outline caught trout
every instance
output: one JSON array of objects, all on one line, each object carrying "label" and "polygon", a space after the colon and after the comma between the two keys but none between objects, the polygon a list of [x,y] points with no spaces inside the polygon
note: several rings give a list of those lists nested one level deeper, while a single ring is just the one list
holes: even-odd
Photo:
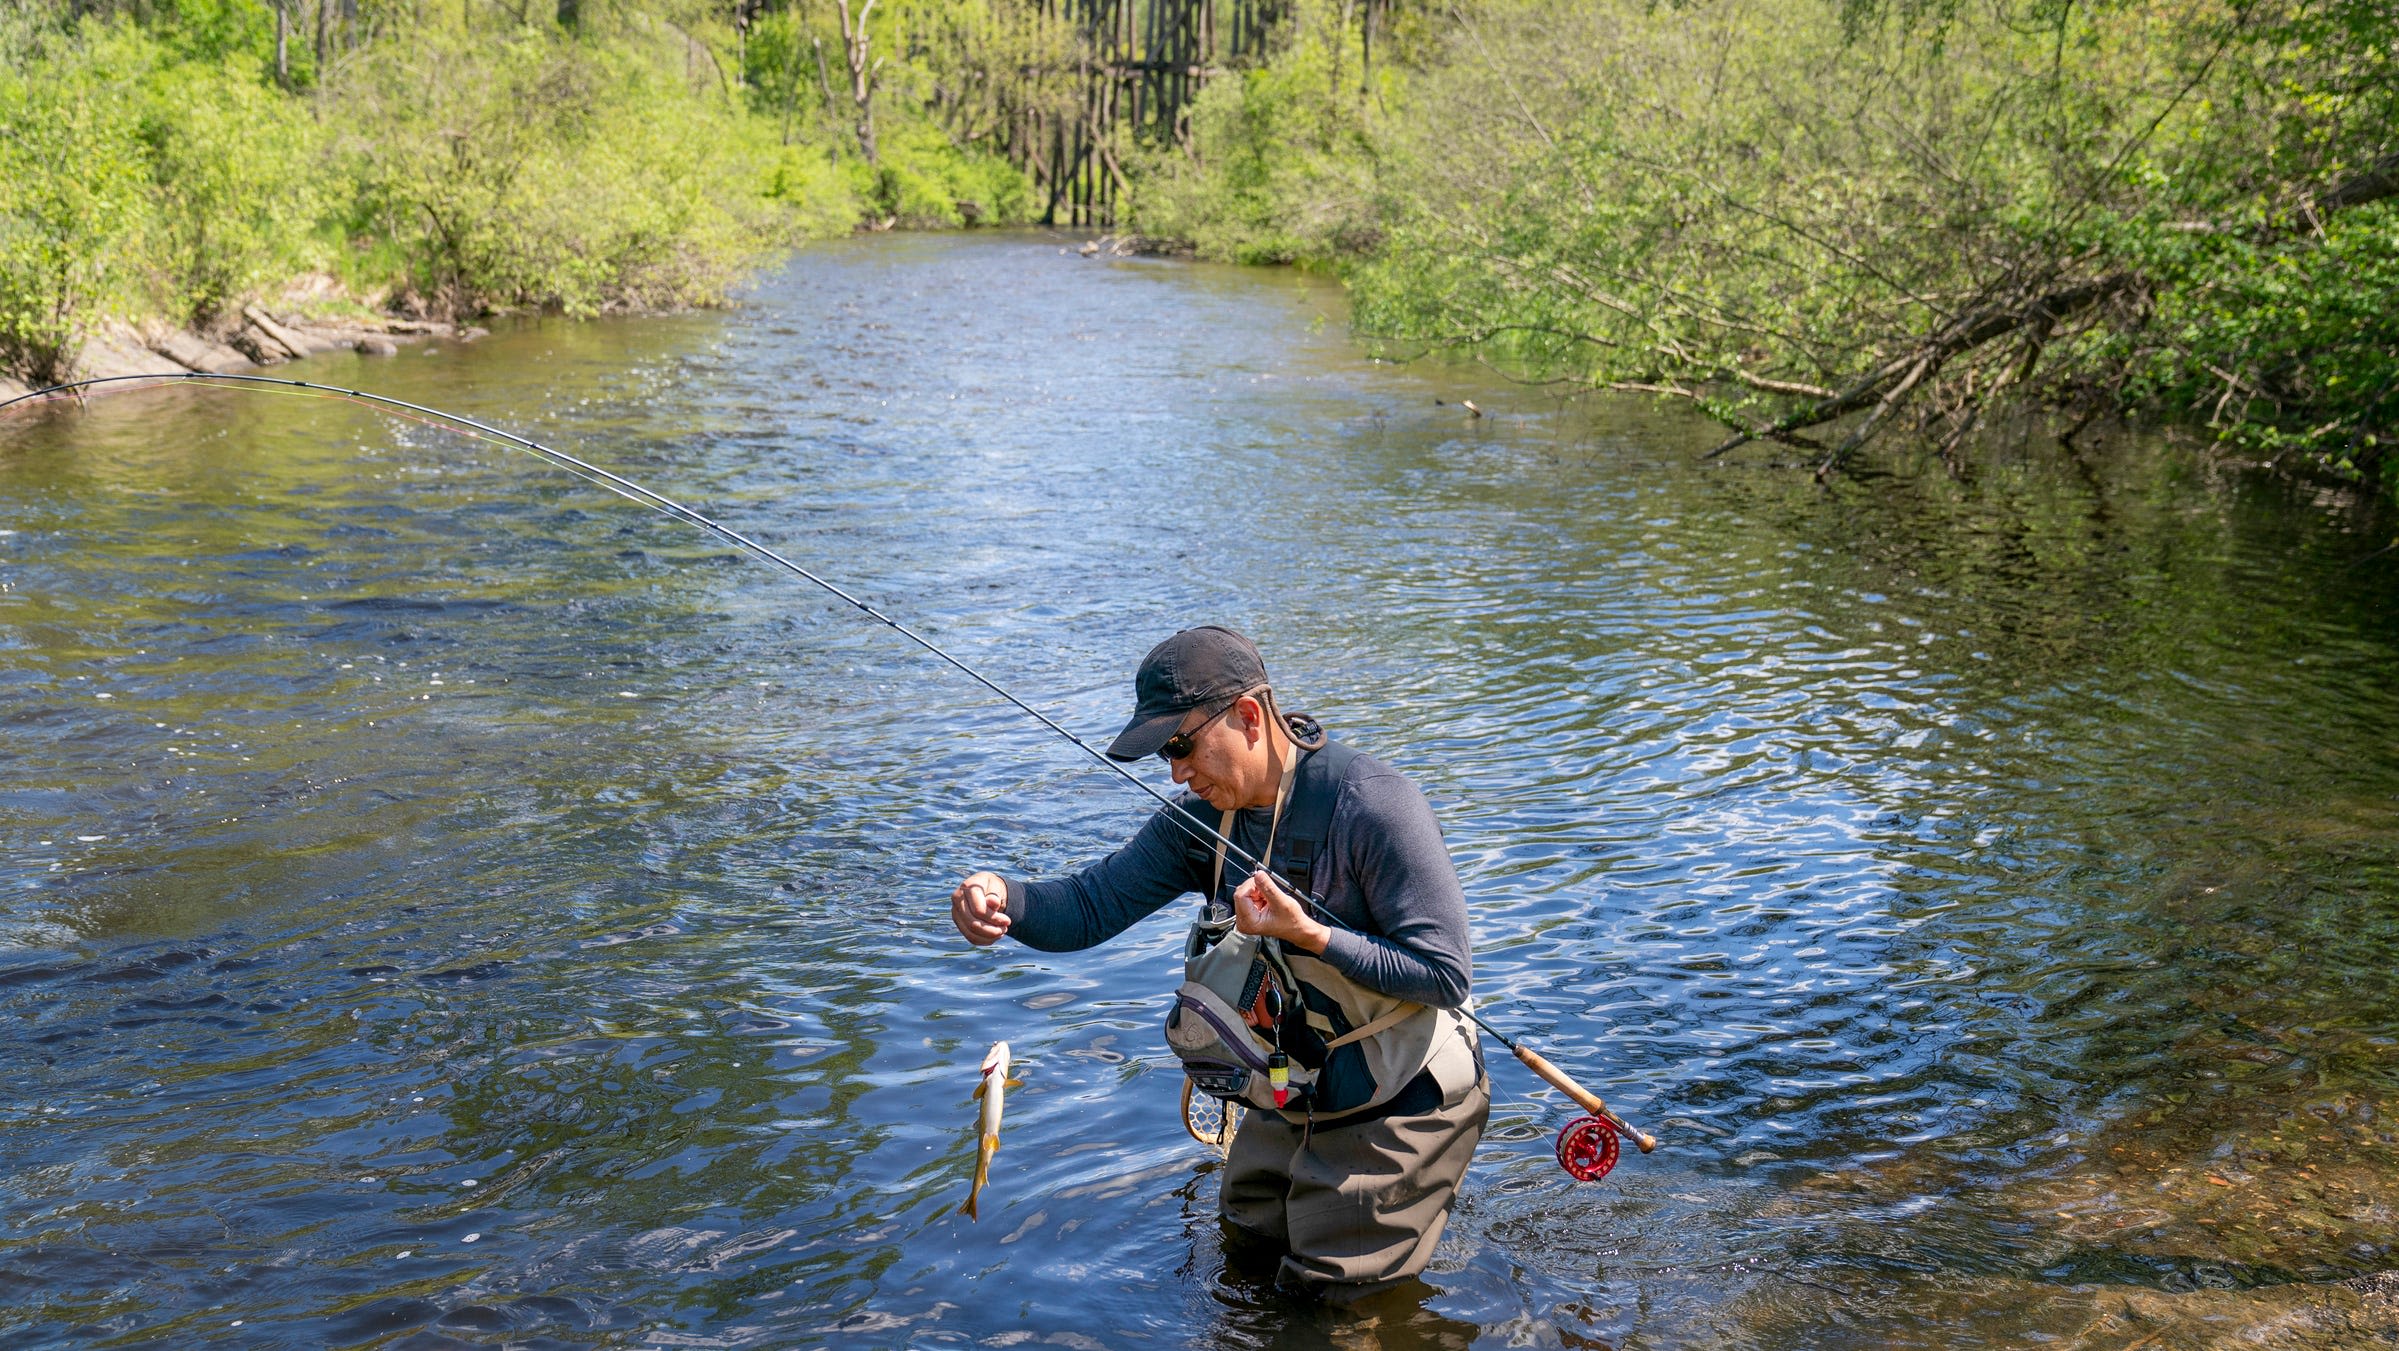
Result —
[{"label": "caught trout", "polygon": [[998,1147],[1005,1089],[1021,1086],[1021,1081],[1010,1077],[1011,1056],[1008,1042],[1002,1041],[993,1045],[981,1064],[981,1078],[974,1095],[982,1100],[978,1121],[977,1161],[969,1195],[962,1209],[970,1219],[977,1218],[977,1203],[980,1191],[987,1182],[990,1160]]}]

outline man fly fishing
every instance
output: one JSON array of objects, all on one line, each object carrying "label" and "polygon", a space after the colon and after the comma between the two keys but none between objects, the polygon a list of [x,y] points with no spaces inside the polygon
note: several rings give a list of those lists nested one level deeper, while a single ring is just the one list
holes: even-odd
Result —
[{"label": "man fly fishing", "polygon": [[[1429,1261],[1489,1112],[1490,1092],[1475,1028],[1464,1013],[1472,976],[1464,894],[1428,803],[1410,781],[1382,762],[1327,738],[1311,719],[1279,712],[1259,649],[1233,630],[1210,625],[1181,631],[1151,650],[1135,674],[1135,713],[1106,752],[1120,762],[1160,754],[1185,792],[1106,859],[1062,879],[1026,882],[979,870],[953,890],[952,919],[970,943],[989,946],[1004,935],[1046,952],[1096,946],[1187,893],[1205,898],[1186,943],[1185,977],[1165,1030],[1195,1090],[1248,1105],[1222,1177],[1219,1207],[1229,1253],[1275,1255],[1281,1283],[1354,1293],[1416,1276]],[[1251,873],[1237,855],[1266,864]]]},{"label": "man fly fishing", "polygon": [[[519,450],[637,504],[697,527],[831,595],[977,683],[1161,803],[1162,810],[1118,853],[1069,879],[1023,886],[980,871],[953,890],[953,921],[972,942],[987,946],[1009,931],[1031,946],[1064,951],[1101,943],[1187,891],[1208,898],[1187,939],[1185,976],[1165,1031],[1193,1090],[1257,1108],[1237,1132],[1219,1200],[1229,1236],[1280,1254],[1280,1274],[1299,1284],[1360,1291],[1415,1275],[1429,1259],[1489,1111],[1477,1029],[1489,1033],[1531,1071],[1589,1113],[1561,1129],[1555,1149],[1561,1168],[1580,1181],[1599,1181],[1615,1166],[1619,1131],[1648,1154],[1658,1143],[1537,1051],[1467,1007],[1471,962],[1463,894],[1423,797],[1391,768],[1325,738],[1312,719],[1279,713],[1258,650],[1236,632],[1211,626],[1180,632],[1149,653],[1136,677],[1136,714],[1105,754],[962,659],[823,576],[677,500],[586,460],[475,419],[367,391],[259,375],[184,372],[90,377],[0,400],[0,413],[90,391],[170,384],[339,398]],[[1159,753],[1192,791],[1172,800],[1123,765]],[[983,1139],[996,1142],[1000,1102],[989,1096]]]}]

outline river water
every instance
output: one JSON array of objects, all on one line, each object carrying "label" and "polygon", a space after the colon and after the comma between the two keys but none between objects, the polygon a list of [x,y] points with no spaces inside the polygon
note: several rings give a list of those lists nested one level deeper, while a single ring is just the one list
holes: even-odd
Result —
[{"label": "river water", "polygon": [[[1143,799],[895,636],[785,576],[520,455],[333,401],[191,389],[118,394],[0,424],[0,1325],[9,1346],[1738,1347],[2347,1345],[2399,1319],[2330,1281],[2398,1264],[2399,577],[2388,518],[2152,445],[1991,451],[1968,482],[1907,461],[1821,489],[1792,469],[1693,460],[1709,430],[1644,403],[1572,403],[1458,363],[1374,364],[1346,334],[1337,291],[1290,273],[1082,257],[1043,235],[884,238],[808,249],[721,314],[512,328],[479,343],[294,368],[519,429],[683,497],[841,581],[1098,738],[1120,721],[1139,654],[1174,627],[1215,619],[1257,636],[1291,705],[1414,774],[1440,813],[1475,909],[1478,998],[1665,1142],[1597,1186],[1568,1180],[1549,1155],[1565,1104],[1500,1058],[1493,1124],[1426,1285],[1347,1311],[1292,1304],[1224,1266],[1214,1229],[1215,1158],[1184,1135],[1158,1023],[1182,935],[1167,913],[1088,954],[968,949],[947,923],[946,891],[973,866],[1051,873],[1101,855],[1142,819]],[[963,1219],[976,1063],[1003,1037],[1022,1067],[979,1223]]]}]

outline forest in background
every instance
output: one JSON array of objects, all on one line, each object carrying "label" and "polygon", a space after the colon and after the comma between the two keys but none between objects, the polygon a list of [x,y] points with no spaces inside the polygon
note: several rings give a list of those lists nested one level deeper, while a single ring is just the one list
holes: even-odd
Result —
[{"label": "forest in background", "polygon": [[1031,221],[1057,205],[1056,176],[1020,129],[1075,124],[1105,169],[1118,226],[1228,260],[1327,267],[1352,287],[1360,332],[1389,353],[1465,348],[1524,378],[1646,393],[1688,406],[1726,429],[1721,449],[1771,441],[1831,474],[1874,437],[1909,433],[1958,464],[1987,419],[2008,408],[2055,409],[2064,431],[2117,414],[2186,426],[2265,462],[2399,487],[2389,444],[2399,384],[2399,14],[2381,0],[1385,0],[1298,0],[1246,10],[1271,36],[1183,66],[1194,96],[1165,120],[1097,120],[1129,75],[1113,39],[1159,8],[998,0],[90,0],[67,6],[0,1],[0,358],[33,379],[58,372],[95,316],[144,312],[198,325],[298,273],[330,273],[359,304],[461,313],[532,307],[573,312],[711,302],[766,252],[827,231]]},{"label": "forest in background", "polygon": [[82,336],[103,319],[156,319],[206,331],[298,276],[333,279],[314,290],[360,306],[450,317],[529,309],[580,314],[713,303],[772,250],[850,228],[1023,222],[1031,207],[1025,174],[957,124],[977,111],[940,91],[974,80],[942,55],[989,56],[990,11],[953,3],[727,4],[709,0],[593,0],[532,4],[450,0],[0,0],[0,364],[35,382],[67,374]]}]

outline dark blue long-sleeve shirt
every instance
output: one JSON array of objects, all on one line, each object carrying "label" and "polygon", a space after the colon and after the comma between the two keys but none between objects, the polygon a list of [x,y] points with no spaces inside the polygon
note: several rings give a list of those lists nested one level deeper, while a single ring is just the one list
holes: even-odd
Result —
[{"label": "dark blue long-sleeve shirt", "polygon": [[[1387,765],[1361,753],[1349,763],[1330,819],[1322,901],[1342,925],[1333,927],[1323,960],[1357,983],[1390,996],[1443,1008],[1463,1005],[1471,984],[1471,943],[1462,889],[1429,805],[1411,782]],[[1221,815],[1196,795],[1182,794],[1175,807],[1160,808],[1123,848],[1076,874],[1050,881],[1006,879],[1010,937],[1042,951],[1074,951],[1100,944],[1184,894],[1206,893],[1213,868],[1213,848],[1174,822],[1170,814],[1182,810],[1213,829]],[[1231,839],[1254,856],[1263,856],[1272,809],[1256,808],[1237,812]],[[1242,880],[1238,866],[1228,861],[1225,891]]]}]

